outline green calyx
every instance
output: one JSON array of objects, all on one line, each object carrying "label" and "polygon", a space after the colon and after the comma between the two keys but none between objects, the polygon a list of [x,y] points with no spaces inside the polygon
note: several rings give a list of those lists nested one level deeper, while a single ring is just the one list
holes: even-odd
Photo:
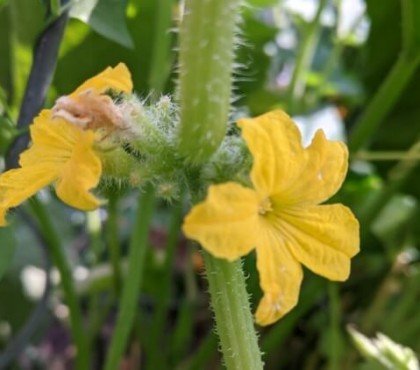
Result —
[{"label": "green calyx", "polygon": [[97,144],[97,151],[102,159],[103,171],[101,187],[105,189],[124,186],[139,187],[151,182],[155,185],[157,195],[167,200],[177,200],[185,188],[200,198],[204,197],[209,185],[231,181],[235,181],[245,185],[249,184],[248,174],[251,166],[251,158],[244,142],[238,134],[238,130],[233,130],[227,135],[214,153],[204,162],[199,165],[193,165],[190,161],[186,160],[179,148],[179,141],[178,134],[180,127],[179,108],[168,96],[164,96],[154,103],[142,101],[132,94],[123,98],[119,103],[124,124],[122,129],[117,129],[110,134]]}]

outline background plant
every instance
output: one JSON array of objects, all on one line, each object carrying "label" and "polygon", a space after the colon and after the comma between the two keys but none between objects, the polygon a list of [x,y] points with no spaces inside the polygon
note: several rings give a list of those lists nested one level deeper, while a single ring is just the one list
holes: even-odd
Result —
[{"label": "background plant", "polygon": [[[328,284],[313,276],[306,278],[298,308],[274,326],[261,330],[260,341],[267,369],[367,369],[356,353],[344,328],[346,323],[355,323],[365,335],[380,330],[394,340],[419,351],[420,320],[417,314],[420,291],[418,267],[419,227],[419,173],[418,169],[420,120],[418,80],[419,42],[419,8],[415,0],[366,1],[367,8],[345,27],[350,11],[346,1],[291,1],[251,0],[242,10],[242,20],[239,25],[234,77],[235,99],[230,120],[243,115],[253,116],[279,106],[299,117],[305,133],[309,133],[317,123],[349,132],[352,155],[352,169],[342,190],[333,201],[344,201],[359,215],[363,231],[362,251],[354,261],[351,279],[343,285]],[[6,368],[69,366],[73,359],[69,335],[69,322],[82,324],[93,369],[103,366],[111,329],[115,323],[129,260],[129,246],[136,217],[137,192],[124,188],[108,190],[109,202],[107,208],[86,215],[63,206],[48,192],[17,211],[10,228],[1,229],[0,268],[0,340],[3,348],[0,364],[12,361]],[[57,96],[67,93],[88,77],[123,60],[131,69],[136,90],[141,97],[156,102],[161,93],[175,94],[178,33],[169,31],[179,26],[180,6],[175,0],[79,1],[70,11],[70,21],[63,12],[68,5],[53,1],[8,0],[0,2],[0,98],[1,104],[0,149],[5,158],[13,159],[11,144],[16,134],[22,133],[42,103],[43,92],[47,91],[46,104],[50,107]],[[152,198],[147,192],[140,200],[155,209],[147,242],[141,292],[133,291],[136,314],[128,328],[128,344],[123,356],[126,365],[137,369],[141,362],[146,369],[215,369],[221,365],[208,304],[207,283],[202,276],[202,261],[196,247],[185,242],[179,234],[182,208]],[[71,312],[80,317],[69,321],[69,307],[63,303],[64,290],[53,278],[45,279],[53,261],[56,267],[63,259],[73,277],[75,298]],[[244,260],[253,306],[259,300],[258,277],[254,269],[254,255]],[[39,99],[29,104],[24,97],[26,88],[34,88]],[[46,208],[53,217],[53,224],[40,222]],[[36,56],[49,59],[42,69]]]}]

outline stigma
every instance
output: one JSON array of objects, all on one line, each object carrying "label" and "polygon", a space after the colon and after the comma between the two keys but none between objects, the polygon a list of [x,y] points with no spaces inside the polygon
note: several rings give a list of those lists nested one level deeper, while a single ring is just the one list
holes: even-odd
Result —
[{"label": "stigma", "polygon": [[272,204],[270,198],[267,197],[261,201],[259,205],[258,210],[259,215],[263,216],[272,211],[273,211]]}]

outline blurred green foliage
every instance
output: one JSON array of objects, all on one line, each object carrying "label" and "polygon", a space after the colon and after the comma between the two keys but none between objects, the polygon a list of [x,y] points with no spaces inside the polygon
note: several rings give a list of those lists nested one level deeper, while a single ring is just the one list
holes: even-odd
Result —
[{"label": "blurred green foliage", "polygon": [[[354,158],[347,180],[333,201],[341,201],[353,209],[362,221],[362,251],[354,260],[352,276],[348,282],[334,286],[310,274],[306,276],[299,304],[293,312],[272,327],[261,329],[261,343],[268,369],[367,369],[354,349],[345,330],[346,323],[354,323],[365,335],[380,331],[397,341],[420,352],[420,317],[418,313],[420,294],[419,248],[420,242],[420,176],[418,151],[412,169],[396,186],[393,182],[397,161],[380,161]],[[177,28],[181,11],[176,0],[79,1],[72,11],[60,49],[57,68],[45,105],[51,106],[56,98],[71,91],[88,77],[108,66],[124,61],[132,72],[135,89],[142,98],[151,98],[160,93],[176,94]],[[138,363],[141,352],[157,361],[146,365],[145,369],[217,369],[221,366],[207,301],[206,283],[202,276],[200,255],[181,239],[172,256],[165,248],[171,206],[163,203],[158,205],[153,225],[139,312],[126,358],[127,363]],[[334,107],[348,132],[371,101],[394,64],[402,48],[401,1],[366,0],[370,28],[367,40],[357,43],[353,34],[340,41],[335,23],[319,24],[311,46],[311,58],[298,78],[304,90],[292,113],[313,120],[313,114],[327,107]],[[299,50],[304,44],[309,21],[300,14],[286,10],[285,1],[271,0],[251,0],[244,9],[240,29],[235,78],[235,98],[233,118],[240,115],[256,115],[276,107],[290,108],[288,87]],[[67,257],[80,276],[76,279],[89,329],[95,369],[102,365],[117,303],[112,281],[106,234],[109,220],[107,210],[100,213],[99,242],[91,249],[94,236],[86,226],[86,215],[59,204],[46,190],[41,196],[54,218],[54,224],[62,237]],[[3,156],[15,133],[14,127],[29,73],[37,37],[62,9],[54,1],[2,0],[0,6],[0,152]],[[33,230],[16,213],[9,228],[0,230],[0,342],[3,348],[24,324],[35,302],[27,294],[21,277],[25,267],[35,266],[41,269],[45,266],[38,243],[34,242]],[[405,153],[420,139],[420,70],[417,70],[390,113],[370,139],[370,151]],[[41,363],[40,368],[48,369],[48,363],[54,359],[64,364],[69,343],[46,354],[41,352],[44,345],[53,343],[57,329],[67,333],[66,311],[61,302],[61,292],[55,288],[49,309],[43,313],[42,332],[31,339],[12,369],[26,369],[26,363]],[[126,190],[118,200],[117,238],[124,272],[126,250],[133,218],[134,194]],[[254,255],[245,258],[249,290],[254,305],[260,296]],[[412,21],[418,36],[413,48],[419,48],[420,18],[418,2],[413,2]],[[156,327],[153,323],[157,307],[161,307],[164,333],[155,334]],[[327,2],[333,20],[337,14],[337,1]],[[279,41],[285,34],[290,47]],[[379,211],[367,217],[374,206]],[[169,269],[170,279],[163,278]]]}]

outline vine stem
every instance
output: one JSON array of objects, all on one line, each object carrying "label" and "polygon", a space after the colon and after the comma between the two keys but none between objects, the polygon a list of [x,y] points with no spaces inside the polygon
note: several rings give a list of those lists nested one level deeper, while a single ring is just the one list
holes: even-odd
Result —
[{"label": "vine stem", "polygon": [[[59,17],[46,27],[37,40],[33,55],[33,60],[29,76],[25,90],[17,122],[17,128],[21,130],[25,129],[32,121],[42,108],[46,94],[52,80],[57,62],[57,58],[60,45],[68,19],[68,12],[64,11]],[[28,146],[29,140],[29,131],[17,136],[9,148],[6,157],[6,169],[9,169],[18,167],[18,161],[20,153]],[[16,63],[13,59],[12,63]]]},{"label": "vine stem", "polygon": [[190,163],[200,163],[205,161],[219,146],[225,136],[230,106],[235,42],[235,32],[241,0],[186,0],[184,13],[180,29],[179,79],[180,115],[181,120],[179,140],[179,151]]},{"label": "vine stem", "polygon": [[128,270],[124,280],[120,307],[114,332],[106,359],[105,370],[114,370],[119,368],[120,361],[128,340],[130,332],[135,316],[137,305],[137,299],[143,276],[145,256],[148,243],[148,234],[154,208],[155,200],[153,189],[150,185],[145,191],[140,198],[137,211],[134,229],[131,237],[129,249],[128,264]]},{"label": "vine stem", "polygon": [[182,196],[178,204],[174,204],[171,212],[171,216],[165,248],[166,253],[159,285],[159,294],[156,306],[155,316],[151,331],[150,337],[147,344],[149,354],[146,358],[146,369],[157,369],[165,367],[165,359],[162,355],[159,346],[165,330],[165,324],[170,306],[173,266],[176,249],[178,244],[183,215],[183,203]]},{"label": "vine stem", "polygon": [[108,251],[110,258],[113,271],[113,281],[115,294],[118,295],[121,290],[121,279],[120,256],[120,249],[118,233],[118,195],[113,194],[109,196],[108,211],[108,218],[106,228],[106,235]]},{"label": "vine stem", "polygon": [[317,44],[317,40],[319,37],[320,20],[322,12],[327,4],[327,0],[320,0],[315,16],[304,31],[304,37],[300,49],[299,49],[295,65],[288,91],[288,102],[289,109],[293,110],[304,94],[306,82],[305,83],[304,75],[310,68]]},{"label": "vine stem", "polygon": [[263,370],[263,365],[261,355],[256,336],[246,288],[244,275],[242,269],[241,262],[237,261],[233,263],[218,259],[203,251],[207,278],[208,278],[211,301],[215,315],[218,333],[226,367],[230,370]]},{"label": "vine stem", "polygon": [[342,342],[340,327],[341,313],[339,290],[338,285],[334,282],[328,282],[329,310],[330,323],[329,324],[330,335],[329,339],[328,364],[328,370],[336,370],[340,369],[340,361],[342,354],[341,342]]},{"label": "vine stem", "polygon": [[356,123],[350,135],[349,148],[353,154],[365,146],[384,119],[394,106],[402,92],[407,85],[417,68],[420,61],[420,57],[412,57],[410,54],[402,53],[386,78],[360,118]]},{"label": "vine stem", "polygon": [[53,261],[60,274],[61,284],[67,304],[69,308],[70,320],[70,330],[77,349],[75,369],[82,370],[89,369],[89,364],[90,358],[89,353],[88,340],[83,325],[83,318],[78,298],[76,292],[72,272],[61,244],[60,237],[56,231],[47,212],[41,202],[34,196],[29,203],[39,223],[40,228]]},{"label": "vine stem", "polygon": [[368,144],[369,140],[378,128],[380,124],[392,109],[418,67],[420,63],[419,42],[420,37],[416,25],[415,14],[418,14],[414,11],[416,0],[401,0],[402,28],[402,50],[396,62],[377,92],[372,99],[360,118],[356,123],[350,135],[349,148],[353,154]]},{"label": "vine stem", "polygon": [[[230,107],[235,40],[235,32],[241,1],[237,0],[186,0],[184,15],[180,30],[180,52],[179,89],[181,125],[179,137],[180,141],[180,152],[190,163],[199,163],[206,160],[219,146],[225,135]],[[215,313],[215,320],[225,364],[228,370],[262,370],[263,366],[246,290],[245,280],[240,262],[232,263],[213,257],[203,251],[209,284],[211,303]]]},{"label": "vine stem", "polygon": [[370,226],[392,197],[401,187],[417,167],[418,162],[415,158],[420,154],[420,141],[417,141],[407,152],[406,158],[398,162],[388,173],[388,180],[384,187],[376,194],[372,201],[367,203],[360,211],[358,217],[361,224],[366,226],[363,229],[362,233],[366,234],[370,230]]},{"label": "vine stem", "polygon": [[170,63],[167,62],[171,59],[170,50],[172,36],[170,32],[172,21],[172,11],[174,3],[174,0],[156,0],[160,3],[157,7],[156,23],[154,29],[154,35],[153,48],[151,58],[152,62],[151,65],[153,66],[150,72],[149,79],[149,85],[153,93],[158,97],[164,89],[170,70]]}]

